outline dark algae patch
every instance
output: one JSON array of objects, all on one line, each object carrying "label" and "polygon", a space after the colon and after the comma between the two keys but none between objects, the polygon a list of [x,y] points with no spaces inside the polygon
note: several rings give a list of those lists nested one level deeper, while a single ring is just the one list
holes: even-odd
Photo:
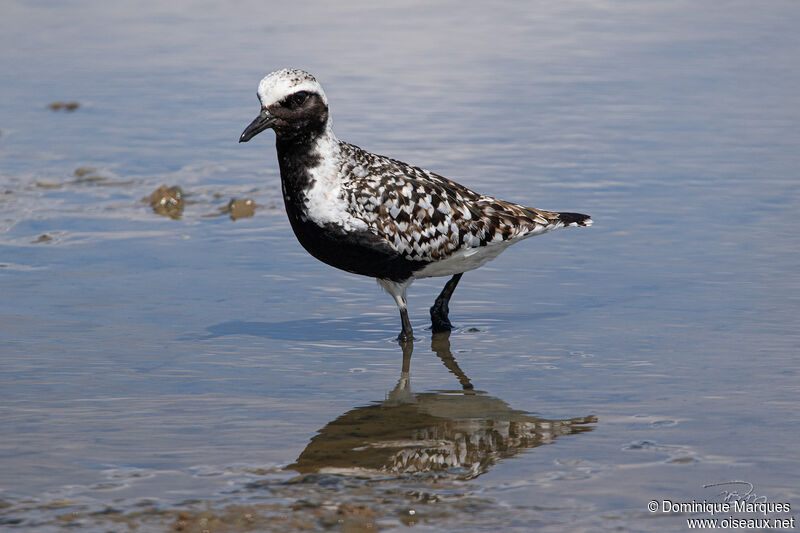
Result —
[{"label": "dark algae patch", "polygon": [[178,186],[169,187],[163,184],[148,196],[142,198],[142,201],[149,203],[154,213],[163,216],[167,216],[173,219],[179,219],[183,213],[185,203],[183,190]]}]

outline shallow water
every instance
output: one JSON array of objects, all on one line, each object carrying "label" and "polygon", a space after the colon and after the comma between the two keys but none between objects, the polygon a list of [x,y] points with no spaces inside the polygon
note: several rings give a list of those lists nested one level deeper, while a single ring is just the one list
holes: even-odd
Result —
[{"label": "shallow water", "polygon": [[[796,428],[800,237],[794,223],[800,201],[800,84],[796,4],[654,2],[634,4],[613,1],[570,4],[444,4],[248,5],[142,4],[6,2],[0,24],[0,67],[7,75],[0,91],[0,529],[39,530],[229,531],[307,529],[374,530],[684,530],[691,514],[649,513],[648,501],[723,501],[718,481],[747,480],[756,495],[800,509]],[[293,237],[283,211],[271,132],[239,146],[237,136],[258,111],[254,88],[265,72],[288,65],[309,69],[324,83],[339,138],[437,171],[484,192],[537,207],[592,213],[593,228],[558,232],[527,241],[462,280],[451,303],[452,335],[432,337],[426,314],[444,279],[415,282],[408,297],[416,338],[413,354],[392,340],[400,328],[395,306],[372,280],[337,272],[307,256]],[[144,199],[162,185],[181,187],[183,208],[159,216]],[[256,212],[225,210],[233,198],[254,200]],[[74,111],[49,109],[54,101],[80,103]]]}]

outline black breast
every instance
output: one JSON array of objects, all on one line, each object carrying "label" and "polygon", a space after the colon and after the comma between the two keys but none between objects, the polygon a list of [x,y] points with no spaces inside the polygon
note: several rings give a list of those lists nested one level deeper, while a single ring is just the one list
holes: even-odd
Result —
[{"label": "black breast", "polygon": [[300,244],[313,256],[326,264],[352,273],[400,282],[409,279],[415,272],[430,263],[423,261],[407,260],[374,233],[358,230],[346,231],[340,226],[332,224],[319,225],[305,215],[304,191],[313,185],[308,169],[319,164],[318,157],[311,153],[311,146],[295,142],[283,144],[279,139],[277,145],[285,207],[293,230]]},{"label": "black breast", "polygon": [[309,219],[303,220],[296,211],[291,210],[287,201],[287,213],[296,236],[303,247],[313,256],[329,265],[352,273],[400,282],[409,279],[414,272],[424,267],[428,262],[407,260],[375,235],[367,231],[355,231],[345,232],[340,227],[329,224],[321,227]]}]

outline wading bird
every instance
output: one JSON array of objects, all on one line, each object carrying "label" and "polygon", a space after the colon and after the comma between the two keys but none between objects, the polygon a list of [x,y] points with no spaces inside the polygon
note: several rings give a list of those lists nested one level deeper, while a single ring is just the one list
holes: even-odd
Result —
[{"label": "wading bird", "polygon": [[321,86],[311,74],[298,69],[285,69],[271,73],[261,80],[257,92],[262,111],[241,134],[239,142],[246,142],[265,129],[274,129],[285,207],[293,230],[300,243],[311,255],[332,266],[349,272],[372,277],[393,297],[400,311],[402,327],[399,341],[414,339],[407,311],[406,290],[414,280],[428,277],[451,276],[430,310],[433,332],[451,330],[448,303],[464,272],[475,269],[495,258],[510,245],[529,237],[567,226],[590,226],[592,221],[589,215],[548,211],[511,203],[477,193],[442,176],[388,157],[374,154],[337,139],[332,131],[327,98]]}]

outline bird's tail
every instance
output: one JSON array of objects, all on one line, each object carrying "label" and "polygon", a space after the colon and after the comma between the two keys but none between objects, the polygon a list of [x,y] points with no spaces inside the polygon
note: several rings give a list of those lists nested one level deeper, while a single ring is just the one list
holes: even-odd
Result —
[{"label": "bird's tail", "polygon": [[557,213],[558,217],[558,222],[562,223],[565,227],[572,226],[591,226],[593,222],[590,216],[585,214],[561,212],[562,213]]},{"label": "bird's tail", "polygon": [[514,204],[509,204],[511,207],[510,211],[515,210],[520,215],[528,219],[534,225],[529,232],[523,233],[523,235],[532,234],[537,234],[565,227],[580,226],[588,227],[592,225],[593,221],[589,215],[577,213],[548,211]]}]

